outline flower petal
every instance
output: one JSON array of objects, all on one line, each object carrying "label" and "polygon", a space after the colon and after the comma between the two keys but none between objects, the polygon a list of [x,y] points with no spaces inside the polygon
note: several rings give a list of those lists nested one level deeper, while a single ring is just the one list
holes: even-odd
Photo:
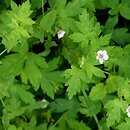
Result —
[{"label": "flower petal", "polygon": [[103,59],[106,60],[108,60],[109,56],[107,55],[103,55]]},{"label": "flower petal", "polygon": [[100,64],[103,64],[104,60],[100,58],[99,61]]},{"label": "flower petal", "polygon": [[61,38],[65,35],[65,31],[61,30],[59,31],[58,31],[57,35],[59,40]]},{"label": "flower petal", "polygon": [[99,60],[99,55],[98,56],[97,54],[96,59]]},{"label": "flower petal", "polygon": [[127,116],[130,117],[130,112],[129,113],[128,111]]},{"label": "flower petal", "polygon": [[103,54],[103,52],[104,51],[100,50],[96,53],[99,55]]},{"label": "flower petal", "polygon": [[127,113],[130,112],[130,106],[128,106],[126,110]]}]

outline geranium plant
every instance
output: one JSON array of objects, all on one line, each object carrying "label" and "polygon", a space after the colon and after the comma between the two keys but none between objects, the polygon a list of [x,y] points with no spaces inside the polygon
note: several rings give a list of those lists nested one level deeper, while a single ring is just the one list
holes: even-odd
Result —
[{"label": "geranium plant", "polygon": [[123,130],[130,130],[130,55],[130,42],[129,23],[130,17],[129,12],[130,8],[130,4],[129,0],[48,0],[1,0],[0,5],[0,78],[0,130]]}]

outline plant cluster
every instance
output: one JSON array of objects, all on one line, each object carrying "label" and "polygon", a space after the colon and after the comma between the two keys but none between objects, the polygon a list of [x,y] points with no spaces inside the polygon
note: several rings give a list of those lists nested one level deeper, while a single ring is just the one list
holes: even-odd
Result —
[{"label": "plant cluster", "polygon": [[123,130],[130,130],[130,50],[130,34],[129,32],[130,26],[129,22],[130,18],[129,12],[130,8],[130,0],[20,0],[19,2],[15,0],[1,0],[0,5],[0,130]]}]

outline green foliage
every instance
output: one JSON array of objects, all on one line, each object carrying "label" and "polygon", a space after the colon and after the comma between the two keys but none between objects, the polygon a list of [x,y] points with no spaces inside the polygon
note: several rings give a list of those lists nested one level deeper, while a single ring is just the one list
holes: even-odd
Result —
[{"label": "green foliage", "polygon": [[56,70],[58,66],[59,58],[56,58],[54,59],[49,62],[48,63],[48,68],[44,69],[42,73],[42,76],[41,87],[44,93],[45,92],[50,98],[54,99],[54,95],[58,90],[61,86],[62,88],[62,84],[64,81],[63,77],[61,76],[63,72],[61,71],[56,71]]},{"label": "green foliage", "polygon": [[83,70],[84,68],[86,72],[90,79],[94,76],[101,78],[99,77],[105,77],[104,73],[103,72],[103,71],[98,68],[94,66],[89,63],[84,63]]},{"label": "green foliage", "polygon": [[119,130],[124,129],[125,130],[129,130],[130,126],[130,122],[129,124],[130,120],[127,118],[125,121],[120,124],[119,125],[117,128]]},{"label": "green foliage", "polygon": [[129,43],[130,41],[129,39],[130,35],[128,32],[127,34],[128,29],[126,28],[118,28],[119,29],[115,29],[113,32],[113,34],[112,39],[117,43],[120,45],[125,45],[125,43]]},{"label": "green foliage", "polygon": [[54,103],[53,101],[51,105],[50,105],[52,109],[59,113],[64,112],[66,112],[69,118],[70,116],[71,118],[74,117],[75,117],[75,116],[78,112],[80,107],[79,102],[75,99],[70,100],[70,101],[66,99],[60,98],[58,99],[56,99]]},{"label": "green foliage", "polygon": [[124,1],[126,2],[122,1],[121,5],[120,14],[127,19],[130,19],[130,17],[128,13],[128,11],[130,8],[130,1],[128,0]]},{"label": "green foliage", "polygon": [[90,130],[90,128],[86,126],[83,122],[79,122],[75,120],[68,120],[67,122],[71,129],[75,130],[79,129],[77,130]]},{"label": "green foliage", "polygon": [[103,84],[100,83],[98,84],[92,88],[89,94],[91,95],[89,95],[90,99],[95,100],[100,100],[106,96],[106,90]]},{"label": "green foliage", "polygon": [[86,115],[87,116],[91,116],[89,117],[94,116],[96,115],[96,114],[100,112],[101,108],[101,103],[98,101],[94,101],[92,100],[87,97],[84,98],[83,96],[80,96],[79,99],[81,103],[82,108],[81,106],[80,111],[80,112]]},{"label": "green foliage", "polygon": [[122,101],[118,99],[114,99],[113,101],[109,101],[105,106],[105,107],[108,111],[107,112],[107,126],[109,127],[115,124],[115,123],[119,123],[121,119],[121,112],[124,111],[125,107],[126,108],[127,103],[124,101]]},{"label": "green foliage", "polygon": [[31,5],[32,9],[40,9],[43,5],[44,7],[44,4],[48,1],[46,0],[31,0]]},{"label": "green foliage", "polygon": [[24,64],[25,56],[25,54],[21,54],[15,53],[16,54],[11,54],[2,59],[1,62],[2,62],[0,66],[0,72],[1,74],[0,78],[3,80],[8,80],[15,77],[15,76],[19,75],[20,72]]},{"label": "green foliage", "polygon": [[88,44],[90,40],[97,37],[100,33],[100,27],[98,23],[95,23],[95,19],[90,17],[90,15],[85,11],[87,10],[83,10],[81,15],[79,15],[79,18],[80,22],[76,22],[76,27],[78,28],[79,32],[75,32],[74,34],[70,35],[70,38],[75,42],[82,42],[80,43],[84,46]]},{"label": "green foliage", "polygon": [[28,53],[27,56],[27,58],[25,62],[25,65],[22,72],[21,73],[21,78],[22,82],[26,84],[28,83],[28,81],[27,83],[28,79],[33,86],[36,91],[38,89],[42,78],[42,74],[40,70],[40,68],[45,68],[47,67],[47,63],[45,62],[44,58],[43,58],[40,56],[33,53]]},{"label": "green foliage", "polygon": [[9,11],[5,12],[6,13],[2,12],[4,13],[0,16],[1,17],[0,32],[0,36],[3,37],[2,42],[5,46],[8,51],[9,51],[18,44],[22,42],[24,38],[25,39],[26,39],[30,37],[30,33],[34,33],[33,32],[32,24],[34,24],[34,21],[30,18],[28,17],[31,15],[32,11],[30,10],[30,6],[29,1],[27,1],[20,6],[17,6],[12,0],[11,5],[11,9],[13,10]]},{"label": "green foliage", "polygon": [[[54,33],[51,29],[55,21],[56,17],[56,12],[57,11],[53,10],[47,13],[47,14],[43,16],[40,22],[36,28],[34,34],[35,37],[39,38],[42,43],[44,40],[44,36],[46,32],[48,33],[52,33],[53,34]],[[51,22],[47,22],[50,21],[51,18]]]},{"label": "green foliage", "polygon": [[65,76],[68,80],[66,83],[66,84],[68,87],[68,89],[67,90],[69,99],[72,99],[73,96],[77,94],[76,93],[80,92],[82,89],[82,82],[86,82],[85,83],[89,82],[89,78],[87,76],[85,72],[80,69],[79,69],[74,66],[72,66],[72,69],[70,69],[66,70],[64,76],[65,74]]},{"label": "green foliage", "polygon": [[130,97],[130,45],[129,34],[130,27],[129,23],[130,17],[129,13],[130,7],[130,0],[22,0],[18,1],[14,0],[1,0],[0,5],[0,119],[0,130],[111,130],[129,130],[130,125],[130,115],[129,111]]}]

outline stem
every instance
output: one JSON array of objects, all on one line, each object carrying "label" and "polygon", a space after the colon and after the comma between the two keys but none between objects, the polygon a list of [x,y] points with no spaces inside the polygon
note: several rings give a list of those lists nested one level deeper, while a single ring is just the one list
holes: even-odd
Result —
[{"label": "stem", "polygon": [[49,130],[53,130],[56,126],[62,119],[66,114],[65,112],[57,121]]},{"label": "stem", "polygon": [[110,75],[110,73],[105,71],[103,72],[107,74]]},{"label": "stem", "polygon": [[5,105],[2,99],[0,98],[1,101],[3,106],[4,106],[5,109]]},{"label": "stem", "polygon": [[[98,125],[99,130],[103,130],[102,129],[100,125],[97,117],[96,116],[95,114],[94,117],[93,115],[95,122],[96,120],[97,127]],[[85,96],[86,101],[86,103],[89,99],[85,91],[83,90],[82,90],[84,98]]]},{"label": "stem", "polygon": [[87,95],[85,91],[83,89],[82,91],[84,98],[85,96],[86,101],[88,101],[89,100]]},{"label": "stem", "polygon": [[43,0],[42,1],[42,13],[44,16],[44,5]]},{"label": "stem", "polygon": [[4,50],[0,53],[0,57],[5,51],[6,53],[6,49]]},{"label": "stem", "polygon": [[103,130],[102,129],[99,123],[97,116],[95,116],[97,115],[93,116],[99,129],[99,130]]}]

